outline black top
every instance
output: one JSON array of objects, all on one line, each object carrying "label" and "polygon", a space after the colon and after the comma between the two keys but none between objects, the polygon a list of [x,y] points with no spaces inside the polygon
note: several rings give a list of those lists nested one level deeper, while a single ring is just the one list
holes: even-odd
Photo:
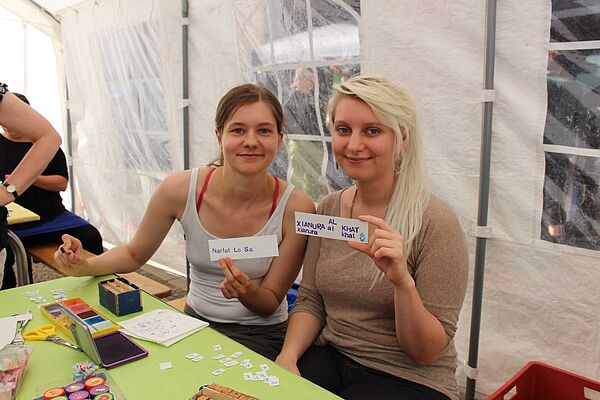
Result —
[{"label": "black top", "polygon": [[[41,222],[45,222],[54,218],[64,212],[65,210],[60,193],[46,190],[33,185],[21,194],[15,202],[41,216]],[[32,143],[26,142],[13,142],[0,134],[0,179],[4,180],[6,174],[10,175],[27,153],[32,146]],[[68,174],[65,153],[59,148],[57,152],[47,167],[42,173],[41,176],[58,175],[68,178]]]}]

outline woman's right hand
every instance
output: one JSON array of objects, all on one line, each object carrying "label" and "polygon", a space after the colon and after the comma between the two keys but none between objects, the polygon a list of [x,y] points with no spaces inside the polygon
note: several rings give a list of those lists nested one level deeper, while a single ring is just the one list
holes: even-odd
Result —
[{"label": "woman's right hand", "polygon": [[299,376],[301,376],[300,372],[297,366],[297,361],[291,359],[281,354],[279,354],[275,361],[278,365]]},{"label": "woman's right hand", "polygon": [[88,264],[83,255],[83,250],[82,243],[78,239],[67,234],[63,234],[62,237],[63,243],[54,254],[54,258],[57,263],[60,270],[67,275],[74,276],[79,276],[86,275],[85,271]]}]

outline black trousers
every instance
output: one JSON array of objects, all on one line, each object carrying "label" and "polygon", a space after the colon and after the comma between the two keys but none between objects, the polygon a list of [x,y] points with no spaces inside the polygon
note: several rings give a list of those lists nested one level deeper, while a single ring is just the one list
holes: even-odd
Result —
[{"label": "black trousers", "polygon": [[243,345],[269,359],[274,361],[280,352],[282,347],[287,327],[287,321],[273,325],[244,325],[233,323],[222,323],[211,321],[197,314],[191,307],[186,304],[184,310],[185,313],[193,317],[209,322],[211,328],[216,330]]},{"label": "black trousers", "polygon": [[[53,242],[62,242],[61,238],[63,234],[68,234],[79,239],[85,249],[95,254],[102,254],[103,250],[101,233],[92,225],[91,224],[60,231],[53,232],[22,238],[21,240],[25,246],[33,244]],[[14,288],[16,285],[16,278],[13,266],[15,258],[11,248],[8,246],[6,247],[7,253],[6,260],[4,266],[4,276],[1,288],[4,289]]]},{"label": "black trousers", "polygon": [[311,346],[299,360],[298,365],[302,377],[345,399],[394,400],[450,400],[447,396],[431,388],[384,373],[364,366],[344,355],[330,345],[324,346]]}]

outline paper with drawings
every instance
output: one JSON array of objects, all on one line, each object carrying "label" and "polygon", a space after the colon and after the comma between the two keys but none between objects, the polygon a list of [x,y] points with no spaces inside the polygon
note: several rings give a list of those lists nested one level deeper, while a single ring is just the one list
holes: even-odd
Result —
[{"label": "paper with drawings", "polygon": [[186,315],[172,310],[159,309],[148,312],[140,316],[132,318],[126,321],[119,322],[123,329],[121,329],[124,333],[137,338],[158,343],[167,347],[188,336],[208,326],[207,322]]}]

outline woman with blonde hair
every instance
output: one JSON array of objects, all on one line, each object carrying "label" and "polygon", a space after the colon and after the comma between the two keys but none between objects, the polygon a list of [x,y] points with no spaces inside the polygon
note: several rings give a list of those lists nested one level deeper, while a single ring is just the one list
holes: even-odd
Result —
[{"label": "woman with blonde hair", "polygon": [[355,185],[325,197],[318,206],[318,214],[360,219],[369,223],[369,243],[365,244],[310,237],[304,261],[303,279],[297,301],[291,315],[283,348],[276,362],[346,399],[459,399],[455,380],[456,354],[453,339],[466,288],[467,276],[467,253],[464,235],[454,214],[443,202],[430,194],[421,149],[421,136],[415,105],[407,91],[385,78],[356,76],[335,87],[328,109],[328,120],[336,160],[345,173],[355,181]]},{"label": "woman with blonde hair", "polygon": [[[177,172],[164,179],[153,195],[133,240],[101,255],[85,260],[81,254],[81,242],[67,234],[63,236],[64,243],[54,257],[67,275],[101,275],[118,272],[131,272],[144,265],[159,247],[175,220],[181,223],[186,237],[186,254],[190,264],[190,286],[185,307],[186,313],[210,322],[213,328],[268,358],[274,359],[281,348],[287,323],[287,309],[286,294],[299,273],[306,244],[306,237],[295,234],[294,211],[314,212],[314,204],[307,195],[267,172],[283,141],[283,113],[280,103],[274,95],[264,87],[251,84],[244,84],[233,88],[222,97],[218,105],[215,120],[215,134],[221,148],[220,165]],[[216,261],[210,260],[208,240],[241,237],[258,237],[276,235],[280,256],[235,260],[226,257]]]}]

